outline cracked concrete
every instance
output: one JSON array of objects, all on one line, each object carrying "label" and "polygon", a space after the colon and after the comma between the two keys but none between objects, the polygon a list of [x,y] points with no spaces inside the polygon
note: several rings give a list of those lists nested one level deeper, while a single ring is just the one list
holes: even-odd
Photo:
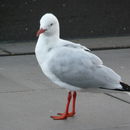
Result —
[{"label": "cracked concrete", "polygon": [[[107,95],[103,93],[92,93],[88,92],[84,93],[79,92],[77,100],[77,115],[64,121],[57,121],[53,120],[48,116],[54,115],[58,112],[64,111],[67,93],[64,89],[60,89],[57,85],[54,84],[43,75],[38,64],[34,55],[20,55],[18,56],[12,56],[0,57],[0,130],[62,130],[108,130],[130,130],[130,104],[128,104],[130,101],[130,97],[128,94],[119,92],[119,93],[110,92],[109,91]],[[114,69],[117,73],[121,75],[123,80],[130,85],[129,74],[130,76],[130,49],[120,49],[118,50],[110,50],[94,51],[93,53],[97,54],[104,62],[104,64]],[[9,51],[9,47],[5,49]],[[25,52],[28,52],[26,47]],[[9,46],[13,46],[13,44]],[[34,50],[30,50],[30,52]]]},{"label": "cracked concrete", "polygon": [[[126,48],[130,48],[130,36],[124,36],[120,37],[112,37],[96,38],[79,39],[71,39],[71,41],[78,43],[80,43],[85,46],[86,46],[90,49],[95,50],[115,49],[119,48],[117,49]],[[0,54],[1,56],[6,55],[4,56],[11,55],[21,55],[34,54],[34,52],[36,41],[29,41],[27,42],[20,42],[16,43],[18,42],[6,43],[0,43],[0,51],[1,49]],[[4,55],[3,53],[4,51]]]}]

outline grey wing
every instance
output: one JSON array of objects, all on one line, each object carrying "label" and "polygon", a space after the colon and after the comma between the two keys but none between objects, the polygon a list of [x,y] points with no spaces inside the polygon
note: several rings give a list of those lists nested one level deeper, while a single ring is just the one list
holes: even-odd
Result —
[{"label": "grey wing", "polygon": [[82,44],[75,43],[68,41],[62,39],[62,45],[68,47],[76,48],[83,49],[87,51],[89,51],[91,50],[86,47],[81,45]]},{"label": "grey wing", "polygon": [[[59,79],[63,82],[64,82],[73,86],[81,88],[96,87],[104,87],[106,84],[106,82],[116,82],[118,76],[117,76],[115,72],[108,68],[103,66],[101,61],[100,61],[98,57],[88,52],[85,52],[85,53],[79,50],[79,51],[68,50],[66,48],[66,51],[64,49],[64,51],[61,50],[57,56],[51,60],[51,63],[49,67],[52,73]],[[67,53],[65,53],[63,52],[65,51],[65,52],[67,51]],[[114,76],[111,76],[112,75]],[[113,79],[114,78],[116,79]]]},{"label": "grey wing", "polygon": [[92,60],[90,61],[97,65],[98,63],[98,65],[103,64],[102,60],[94,54],[92,54],[92,52],[86,47],[79,44],[68,41],[64,40],[62,40],[62,46],[67,47],[71,47],[75,49],[75,48],[85,50],[83,51],[88,51],[88,55],[86,56],[90,59],[88,60]]}]

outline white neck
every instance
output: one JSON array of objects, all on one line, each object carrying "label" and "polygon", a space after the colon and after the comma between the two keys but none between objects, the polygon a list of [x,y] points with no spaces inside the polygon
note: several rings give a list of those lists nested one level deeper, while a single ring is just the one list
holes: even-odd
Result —
[{"label": "white neck", "polygon": [[56,45],[54,44],[58,43],[59,37],[55,36],[57,35],[49,37],[48,37],[44,35],[40,35],[37,42],[35,50],[35,53],[39,63],[40,62],[41,62],[45,60],[48,56],[50,49],[51,49]]}]

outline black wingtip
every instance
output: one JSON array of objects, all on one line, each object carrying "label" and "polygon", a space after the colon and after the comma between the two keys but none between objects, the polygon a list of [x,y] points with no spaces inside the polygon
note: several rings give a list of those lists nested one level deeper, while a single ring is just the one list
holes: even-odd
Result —
[{"label": "black wingtip", "polygon": [[130,86],[127,84],[123,82],[120,82],[121,85],[123,89],[123,91],[130,91]]}]

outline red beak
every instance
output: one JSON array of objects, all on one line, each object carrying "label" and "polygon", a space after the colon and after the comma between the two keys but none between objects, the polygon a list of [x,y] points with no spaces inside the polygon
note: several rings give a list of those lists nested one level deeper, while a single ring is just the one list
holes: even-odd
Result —
[{"label": "red beak", "polygon": [[46,30],[47,29],[42,29],[42,28],[38,30],[36,34],[37,38],[42,32],[43,34]]}]

